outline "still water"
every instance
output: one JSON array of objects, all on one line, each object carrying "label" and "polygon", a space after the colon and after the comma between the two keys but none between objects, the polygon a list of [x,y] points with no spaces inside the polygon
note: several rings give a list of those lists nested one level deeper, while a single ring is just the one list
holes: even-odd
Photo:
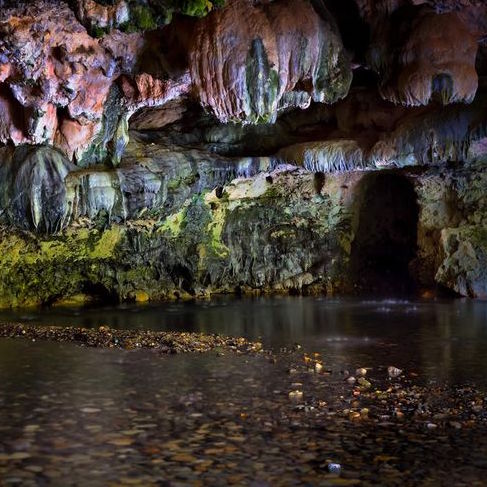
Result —
[{"label": "still water", "polygon": [[[367,367],[375,388],[387,389],[383,376],[389,364],[403,369],[432,392],[441,386],[450,396],[475,387],[475,400],[487,402],[487,302],[463,300],[421,301],[295,298],[222,299],[209,302],[79,309],[26,310],[0,313],[0,321],[18,321],[41,324],[196,331],[244,336],[277,350],[298,343],[309,353],[318,352],[332,375],[289,374],[292,358],[286,354],[275,363],[266,357],[216,353],[163,356],[148,350],[133,351],[86,349],[69,344],[0,339],[0,485],[106,486],[113,485],[484,485],[487,472],[487,426],[473,416],[470,427],[430,429],[431,420],[441,424],[441,414],[423,421],[397,423],[385,416],[373,422],[351,422],[340,413],[358,400],[341,374],[345,368]],[[304,403],[296,405],[289,400],[289,391],[303,389]],[[330,462],[342,465],[340,475],[328,473]]]},{"label": "still water", "polygon": [[83,309],[56,308],[32,311],[0,311],[0,320],[63,326],[68,325],[91,328],[103,325],[121,329],[181,330],[239,336],[262,341],[266,347],[277,349],[297,343],[304,346],[308,351],[321,352],[336,359],[340,356],[349,357],[355,362],[371,363],[384,361],[419,372],[424,376],[455,382],[473,381],[487,385],[487,301],[475,301],[465,299],[430,301],[337,299],[298,297],[244,299],[225,298],[204,302],[171,303],[162,305],[103,307]]}]

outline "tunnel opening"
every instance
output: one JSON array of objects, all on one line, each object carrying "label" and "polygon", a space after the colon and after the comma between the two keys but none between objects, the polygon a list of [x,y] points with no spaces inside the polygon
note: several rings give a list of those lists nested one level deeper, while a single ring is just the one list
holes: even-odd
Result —
[{"label": "tunnel opening", "polygon": [[410,271],[410,264],[417,254],[417,232],[419,211],[416,194],[412,183],[406,176],[392,172],[366,175],[362,183],[361,198],[358,213],[358,223],[351,251],[351,268],[355,290],[362,294],[399,295],[415,293],[416,286]]}]

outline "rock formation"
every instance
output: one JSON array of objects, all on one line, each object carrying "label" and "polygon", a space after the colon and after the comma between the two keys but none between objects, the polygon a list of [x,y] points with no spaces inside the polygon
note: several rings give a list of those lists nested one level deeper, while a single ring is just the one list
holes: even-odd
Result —
[{"label": "rock formation", "polygon": [[333,19],[320,17],[307,0],[286,0],[255,7],[247,0],[236,0],[223,9],[214,12],[198,23],[190,52],[190,70],[195,89],[203,106],[208,106],[220,122],[275,122],[279,110],[295,107],[307,108],[311,101],[333,103],[342,98],[348,93],[351,77],[349,62]]},{"label": "rock formation", "polygon": [[43,304],[85,293],[129,301],[142,294],[153,300],[210,295],[216,292],[281,292],[342,293],[389,289],[392,280],[418,288],[441,286],[464,296],[487,297],[487,204],[487,5],[476,0],[343,0],[191,0],[183,3],[170,0],[90,0],[13,2],[5,0],[0,13],[0,289],[0,306]]},{"label": "rock formation", "polygon": [[478,78],[475,66],[477,50],[477,33],[469,28],[460,14],[456,12],[438,13],[429,8],[417,8],[408,10],[402,17],[399,11],[391,18],[390,22],[380,26],[377,30],[370,54],[371,64],[381,77],[380,91],[384,98],[393,102],[409,106],[426,105],[435,98],[444,104],[460,102],[470,103],[475,96],[478,84]]}]

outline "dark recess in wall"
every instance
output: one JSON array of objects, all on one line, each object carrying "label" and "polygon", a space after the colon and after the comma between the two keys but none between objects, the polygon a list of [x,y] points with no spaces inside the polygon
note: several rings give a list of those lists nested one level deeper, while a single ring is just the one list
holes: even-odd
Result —
[{"label": "dark recess in wall", "polygon": [[359,210],[359,221],[355,239],[352,245],[351,270],[358,291],[382,294],[407,294],[415,290],[415,286],[409,270],[409,264],[417,253],[417,230],[419,211],[416,196],[413,185],[407,177],[393,172],[387,173],[371,174],[365,177],[362,186],[361,204]]},{"label": "dark recess in wall", "polygon": [[370,42],[370,31],[369,27],[360,15],[358,7],[354,0],[326,0],[325,3],[327,9],[335,18],[343,40],[344,45],[353,55],[353,61],[361,63],[365,60],[365,56]]}]

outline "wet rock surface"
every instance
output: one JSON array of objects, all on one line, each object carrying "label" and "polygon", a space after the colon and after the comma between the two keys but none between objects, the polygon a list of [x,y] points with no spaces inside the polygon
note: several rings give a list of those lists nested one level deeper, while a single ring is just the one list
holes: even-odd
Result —
[{"label": "wet rock surface", "polygon": [[[54,193],[50,203],[48,191],[34,194],[37,207],[24,204],[30,193],[21,192],[6,214],[10,217],[20,216],[47,229],[73,219],[67,228],[53,235],[41,235],[2,228],[0,267],[3,277],[0,287],[1,307],[48,304],[81,294],[109,300],[132,301],[142,292],[151,300],[206,297],[218,293],[349,293],[372,289],[363,284],[359,269],[370,268],[370,274],[387,274],[399,284],[409,282],[432,290],[439,284],[466,296],[481,297],[485,291],[485,274],[482,270],[485,257],[485,171],[482,167],[441,169],[403,173],[351,172],[328,175],[281,164],[271,171],[273,162],[268,158],[241,159],[237,164],[223,157],[205,161],[198,150],[188,150],[178,155],[149,144],[134,148],[133,158],[142,153],[148,159],[136,166],[125,164],[109,173],[93,170],[70,173],[66,178],[68,185],[64,192]],[[58,172],[26,171],[17,179],[19,186],[30,178],[46,182]],[[407,192],[392,192],[391,180]],[[50,211],[49,221],[41,210],[46,204]],[[58,154],[60,163],[62,169],[66,161]]]}]

